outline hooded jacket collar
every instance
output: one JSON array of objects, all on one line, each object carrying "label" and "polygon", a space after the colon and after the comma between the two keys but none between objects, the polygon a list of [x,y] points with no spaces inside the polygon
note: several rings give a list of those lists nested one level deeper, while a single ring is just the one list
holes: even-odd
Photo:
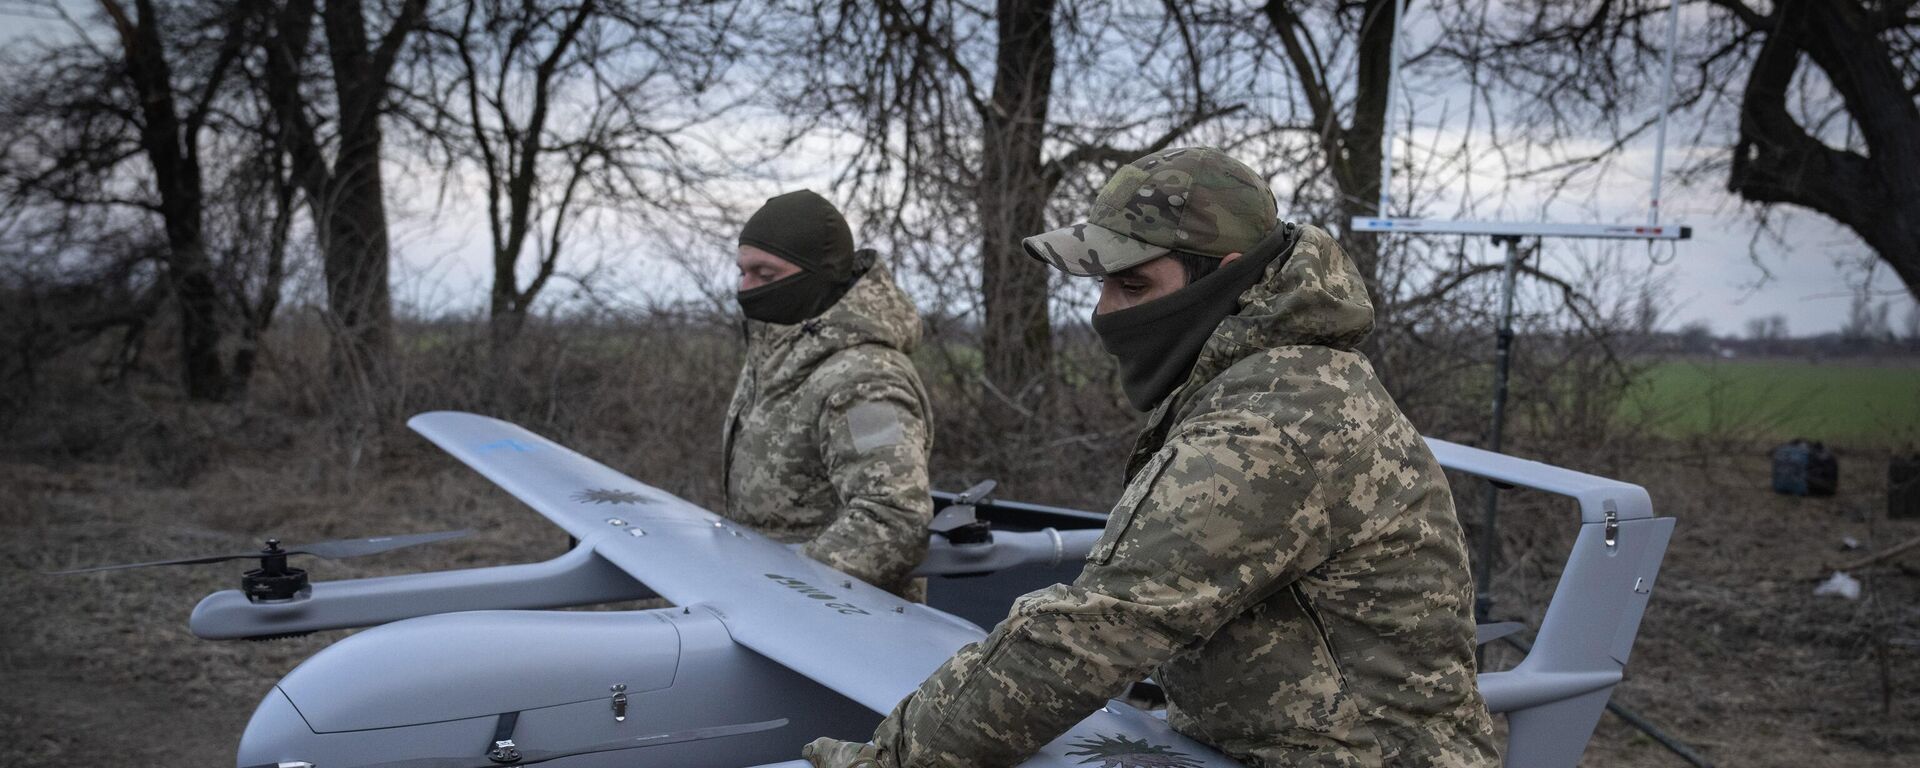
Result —
[{"label": "hooded jacket collar", "polygon": [[910,298],[898,287],[886,262],[870,249],[859,254],[873,263],[838,302],[818,316],[796,324],[784,325],[746,320],[746,364],[762,387],[769,390],[803,381],[814,368],[839,351],[862,344],[881,344],[910,354],[920,337],[919,316]]},{"label": "hooded jacket collar", "polygon": [[1270,263],[1264,277],[1242,293],[1239,311],[1223,320],[1209,337],[1185,382],[1174,390],[1153,410],[1137,443],[1130,477],[1146,455],[1155,452],[1176,420],[1201,390],[1243,359],[1271,348],[1308,345],[1353,351],[1373,329],[1374,314],[1361,273],[1330,234],[1321,228],[1305,225],[1290,257]]}]

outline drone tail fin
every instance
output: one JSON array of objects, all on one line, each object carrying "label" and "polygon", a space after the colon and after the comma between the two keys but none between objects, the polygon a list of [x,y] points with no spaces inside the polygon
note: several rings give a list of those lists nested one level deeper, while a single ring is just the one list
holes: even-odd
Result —
[{"label": "drone tail fin", "polygon": [[1509,734],[1506,765],[1533,768],[1574,768],[1622,676],[1675,524],[1672,518],[1654,518],[1649,494],[1639,486],[1446,442],[1428,440],[1444,467],[1484,477],[1506,484],[1569,496],[1578,502],[1581,519],[1573,547],[1533,644],[1514,642],[1527,656],[1511,670],[1482,673],[1478,681],[1490,711],[1508,716]]}]

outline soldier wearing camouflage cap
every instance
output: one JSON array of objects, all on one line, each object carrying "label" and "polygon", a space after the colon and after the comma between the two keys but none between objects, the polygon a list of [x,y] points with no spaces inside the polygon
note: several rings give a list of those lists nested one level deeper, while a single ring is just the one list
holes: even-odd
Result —
[{"label": "soldier wearing camouflage cap", "polygon": [[1360,274],[1327,232],[1277,222],[1274,199],[1259,175],[1215,149],[1187,148],[1154,153],[1125,167],[1102,189],[1087,222],[1027,239],[1029,253],[1069,273],[1105,279],[1093,324],[1118,362],[1129,401],[1150,414],[1128,467],[1128,484],[1077,581],[1026,594],[985,640],[961,650],[894,709],[867,745],[818,739],[804,753],[815,766],[1004,766],[1017,764],[1148,674],[1165,689],[1171,726],[1251,766],[1496,766],[1491,723],[1476,682],[1470,581],[1464,543],[1441,468],[1355,348],[1371,330],[1373,313]]},{"label": "soldier wearing camouflage cap", "polygon": [[908,356],[919,337],[920,321],[914,306],[874,251],[854,249],[850,228],[834,205],[805,189],[773,198],[750,218],[741,235],[737,261],[741,275],[738,299],[746,316],[747,354],[729,409],[724,437],[726,516],[781,541],[801,544],[804,554],[907,599],[924,600],[924,582],[910,573],[925,558],[932,507],[926,462],[931,443],[930,409],[924,387]]}]

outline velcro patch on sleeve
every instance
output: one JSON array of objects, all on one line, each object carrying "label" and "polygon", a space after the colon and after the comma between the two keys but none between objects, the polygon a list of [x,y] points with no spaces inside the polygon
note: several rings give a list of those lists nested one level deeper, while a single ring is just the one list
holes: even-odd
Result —
[{"label": "velcro patch on sleeve", "polygon": [[848,425],[855,451],[863,454],[879,448],[895,445],[904,441],[905,434],[899,409],[891,403],[869,401],[860,403],[852,408],[847,415]]}]

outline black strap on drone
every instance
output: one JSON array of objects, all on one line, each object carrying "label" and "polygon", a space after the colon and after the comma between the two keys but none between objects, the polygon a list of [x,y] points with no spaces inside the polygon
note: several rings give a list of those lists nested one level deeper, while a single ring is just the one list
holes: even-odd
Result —
[{"label": "black strap on drone", "polygon": [[519,711],[499,714],[492,739],[487,748],[486,757],[494,763],[506,765],[520,762],[522,756],[513,741],[512,736],[517,723]]}]

